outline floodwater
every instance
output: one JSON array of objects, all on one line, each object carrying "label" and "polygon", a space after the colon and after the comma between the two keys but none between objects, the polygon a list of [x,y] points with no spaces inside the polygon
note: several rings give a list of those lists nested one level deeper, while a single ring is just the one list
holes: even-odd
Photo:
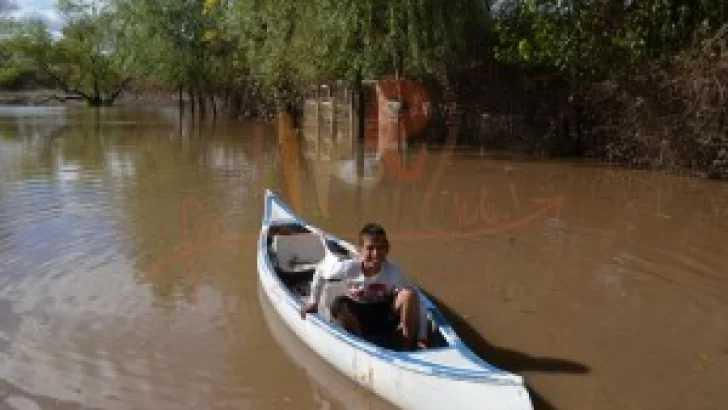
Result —
[{"label": "floodwater", "polygon": [[576,162],[536,161],[463,149],[408,147],[406,154],[382,150],[382,144],[367,144],[363,151],[348,140],[326,145],[302,139],[290,130],[288,121],[190,124],[173,109],[117,108],[98,112],[73,108],[0,107],[0,408],[198,409],[203,408],[294,409],[387,409],[392,407],[345,379],[312,354],[279,322],[258,293],[254,252],[265,187],[278,192],[299,214],[337,235],[351,239],[362,222],[376,219],[388,228],[393,244],[391,257],[435,299],[477,354],[525,377],[537,409],[724,409],[728,394],[728,183]]}]

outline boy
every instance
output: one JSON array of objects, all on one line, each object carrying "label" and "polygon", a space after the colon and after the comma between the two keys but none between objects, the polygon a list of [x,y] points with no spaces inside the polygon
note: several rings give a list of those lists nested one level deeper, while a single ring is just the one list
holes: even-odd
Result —
[{"label": "boy", "polygon": [[414,288],[405,278],[397,267],[386,259],[389,249],[389,244],[385,230],[377,223],[368,223],[359,232],[359,259],[338,261],[325,271],[315,275],[311,287],[311,298],[301,307],[301,316],[305,319],[307,313],[314,313],[325,281],[338,280],[346,281],[348,290],[346,295],[336,298],[330,307],[332,317],[345,329],[357,335],[384,335],[394,332],[399,332],[405,350],[426,347],[427,324],[420,305],[418,294]]}]

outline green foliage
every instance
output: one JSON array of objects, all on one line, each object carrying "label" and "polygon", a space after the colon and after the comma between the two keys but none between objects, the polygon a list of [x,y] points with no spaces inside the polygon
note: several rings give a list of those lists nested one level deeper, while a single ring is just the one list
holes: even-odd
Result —
[{"label": "green foliage", "polygon": [[40,79],[46,78],[40,66],[36,64],[35,57],[48,57],[52,41],[44,23],[40,21],[29,21],[22,25],[17,23],[7,26],[3,38],[0,42],[0,54],[3,58],[0,64],[0,86],[11,89],[20,87],[24,76]]},{"label": "green foliage", "polygon": [[112,103],[132,77],[126,72],[131,67],[132,61],[122,45],[123,32],[114,17],[114,10],[104,3],[98,2],[85,3],[80,1],[60,0],[59,9],[67,21],[59,39],[54,38],[47,27],[42,21],[28,22],[18,26],[12,35],[4,40],[4,48],[14,61],[11,68],[16,70],[31,66],[65,92],[76,95],[86,100],[90,105],[98,106]]},{"label": "green foliage", "polygon": [[128,77],[143,78],[146,83],[185,89],[192,93],[224,94],[236,90],[261,88],[282,101],[309,82],[336,79],[351,79],[362,76],[371,78],[398,73],[412,77],[431,77],[442,79],[467,56],[469,36],[482,33],[489,11],[485,2],[477,0],[363,0],[315,0],[304,2],[285,0],[112,0],[102,1],[60,0],[59,9],[69,22],[58,41],[45,31],[23,36],[16,46],[26,60],[34,61],[48,75],[65,88],[84,95],[93,95],[88,89],[108,89]]},{"label": "green foliage", "polygon": [[178,87],[201,82],[205,61],[203,37],[205,32],[201,3],[196,1],[158,0],[121,0],[116,2],[119,13],[118,17],[123,21],[127,31],[128,42],[134,53],[138,63],[152,80]]},{"label": "green foliage", "polygon": [[483,26],[488,14],[482,1],[458,0],[447,1],[437,0],[399,0],[337,1],[320,0],[308,2],[301,9],[294,42],[309,59],[297,60],[307,75],[328,78],[352,78],[360,69],[364,75],[375,78],[382,75],[398,73],[414,77],[432,76],[443,79],[454,63],[459,61],[468,48],[469,35],[474,27]]},{"label": "green foliage", "polygon": [[478,30],[482,31],[488,13],[483,1],[457,0],[447,2],[440,0],[363,0],[313,0],[305,2],[296,2],[288,0],[241,0],[233,3],[231,31],[237,34],[237,49],[246,56],[252,77],[262,86],[280,96],[311,82],[333,80],[351,80],[359,75],[371,78],[398,73],[413,77],[434,77],[443,79],[447,73],[467,53],[469,35]]},{"label": "green foliage", "polygon": [[246,1],[231,2],[214,0],[197,1],[193,0],[116,0],[117,18],[124,22],[128,47],[134,55],[137,69],[143,73],[146,84],[185,90],[191,95],[214,94],[227,94],[249,82],[249,66],[246,51],[246,22],[236,19],[235,10]]},{"label": "green foliage", "polygon": [[11,19],[4,15],[12,9],[13,4],[5,0],[0,0],[0,89],[5,88],[17,88],[27,70],[17,61],[8,41],[17,29],[18,25]]},{"label": "green foliage", "polygon": [[544,67],[553,67],[563,72],[573,80],[603,79],[611,76],[628,74],[641,67],[647,62],[671,56],[700,39],[713,32],[728,21],[728,4],[723,0],[704,0],[695,2],[684,0],[651,0],[624,2],[617,2],[606,0],[584,1],[538,0],[524,0],[503,9],[495,26],[501,42],[496,49],[497,58],[512,63]]},{"label": "green foliage", "polygon": [[[67,22],[60,38],[54,38],[40,23],[27,23],[7,36],[8,20],[0,21],[0,81],[11,82],[32,67],[67,90],[82,96],[94,104],[111,100],[133,77],[150,86],[187,91],[192,96],[213,95],[225,97],[263,91],[282,101],[309,82],[336,79],[373,78],[395,74],[443,81],[474,60],[488,60],[494,50],[497,59],[515,64],[556,69],[575,82],[629,74],[651,61],[668,57],[712,33],[727,21],[728,3],[723,0],[653,0],[618,2],[607,0],[512,0],[508,1],[458,0],[234,0],[60,0],[57,6]],[[495,50],[489,49],[492,37],[497,39]],[[2,0],[0,9],[10,3]]]}]

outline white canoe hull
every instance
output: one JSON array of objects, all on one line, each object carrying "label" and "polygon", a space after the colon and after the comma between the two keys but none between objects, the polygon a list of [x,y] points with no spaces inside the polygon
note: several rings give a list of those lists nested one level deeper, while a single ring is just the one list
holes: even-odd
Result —
[{"label": "white canoe hull", "polygon": [[339,371],[313,352],[281,319],[260,287],[258,294],[261,308],[269,331],[274,340],[281,348],[291,362],[302,369],[311,383],[319,408],[337,408],[352,410],[362,410],[391,409],[392,405],[369,390],[362,387],[343,375]]},{"label": "white canoe hull", "polygon": [[532,405],[527,391],[520,376],[498,369],[481,360],[468,350],[425,296],[421,295],[430,312],[436,315],[442,333],[449,343],[448,347],[409,352],[396,352],[376,346],[348,333],[326,321],[316,314],[310,314],[304,321],[299,314],[300,302],[282,283],[276,274],[267,253],[266,241],[268,226],[280,221],[306,223],[298,218],[271,193],[266,193],[266,210],[258,246],[258,267],[261,289],[285,324],[312,350],[339,371],[365,388],[369,389],[396,406],[407,409],[448,409],[531,410]]}]

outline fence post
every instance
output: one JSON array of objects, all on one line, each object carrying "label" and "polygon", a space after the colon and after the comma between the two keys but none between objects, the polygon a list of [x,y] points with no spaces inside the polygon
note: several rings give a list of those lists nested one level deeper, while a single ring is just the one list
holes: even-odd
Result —
[{"label": "fence post", "polygon": [[320,160],[321,132],[320,133],[321,124],[321,109],[320,84],[316,82],[316,156],[317,160]]},{"label": "fence post", "polygon": [[338,117],[338,97],[337,93],[329,93],[333,96],[331,102],[332,115],[331,130],[330,128],[331,135],[332,153],[337,151],[335,150],[337,139],[337,134],[336,136],[337,128],[336,124]]}]

